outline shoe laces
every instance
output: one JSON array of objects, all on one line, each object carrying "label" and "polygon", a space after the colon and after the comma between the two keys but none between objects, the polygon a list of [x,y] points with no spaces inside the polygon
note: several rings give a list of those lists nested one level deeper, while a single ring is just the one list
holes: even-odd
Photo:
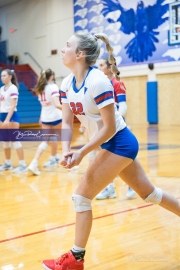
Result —
[{"label": "shoe laces", "polygon": [[70,262],[70,258],[68,253],[65,253],[65,254],[61,256],[61,257],[57,259],[55,263],[60,266],[63,265],[64,261],[65,261],[67,260],[66,264],[69,260]]},{"label": "shoe laces", "polygon": [[108,188],[106,186],[102,191],[103,194],[109,192]]}]

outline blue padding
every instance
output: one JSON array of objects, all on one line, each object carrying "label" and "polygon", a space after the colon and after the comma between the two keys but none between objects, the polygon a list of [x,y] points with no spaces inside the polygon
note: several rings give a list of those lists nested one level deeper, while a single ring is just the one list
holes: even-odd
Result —
[{"label": "blue padding", "polygon": [[149,123],[150,124],[158,124],[158,83],[156,82],[147,82],[147,120]]},{"label": "blue padding", "polygon": [[1,63],[6,64],[7,62],[7,41],[0,41],[0,53],[1,51],[0,56],[0,61]]}]

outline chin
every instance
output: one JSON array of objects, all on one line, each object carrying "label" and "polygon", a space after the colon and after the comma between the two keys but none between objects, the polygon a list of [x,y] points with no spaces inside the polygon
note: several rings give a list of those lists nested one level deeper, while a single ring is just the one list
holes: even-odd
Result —
[{"label": "chin", "polygon": [[68,68],[70,68],[71,65],[67,62],[64,61],[63,64]]},{"label": "chin", "polygon": [[67,65],[67,63],[63,57],[62,61],[65,66]]}]

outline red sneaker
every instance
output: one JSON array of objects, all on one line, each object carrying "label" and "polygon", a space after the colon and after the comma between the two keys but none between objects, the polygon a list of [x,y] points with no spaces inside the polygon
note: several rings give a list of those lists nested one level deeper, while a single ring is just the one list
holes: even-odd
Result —
[{"label": "red sneaker", "polygon": [[84,260],[78,261],[77,262],[71,251],[69,251],[69,252],[63,255],[59,258],[54,260],[44,260],[43,263],[42,263],[45,270],[84,270]]}]

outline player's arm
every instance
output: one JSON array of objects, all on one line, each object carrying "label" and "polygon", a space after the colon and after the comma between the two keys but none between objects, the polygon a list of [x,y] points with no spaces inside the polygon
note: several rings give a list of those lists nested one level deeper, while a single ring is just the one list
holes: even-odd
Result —
[{"label": "player's arm", "polygon": [[114,101],[113,90],[112,86],[108,80],[104,80],[100,79],[95,81],[93,87],[92,85],[91,91],[92,97],[97,105],[101,115],[103,124],[102,127],[94,137],[84,146],[79,150],[76,152],[70,152],[65,155],[66,159],[68,158],[65,168],[71,168],[79,164],[85,155],[86,155],[90,152],[98,147],[113,136],[116,132],[115,111]]},{"label": "player's arm", "polygon": [[101,109],[100,112],[102,119],[103,122],[103,126],[93,139],[90,140],[86,145],[76,152],[69,152],[65,157],[65,162],[64,164],[60,163],[66,168],[71,168],[74,166],[79,165],[79,164],[85,155],[86,155],[94,149],[95,149],[115,134],[116,130],[116,126],[114,108],[114,101],[113,103],[106,106]]},{"label": "player's arm", "polygon": [[53,96],[52,98],[52,102],[55,107],[60,110],[62,110],[62,105],[61,105],[59,100],[59,96]]},{"label": "player's arm", "polygon": [[118,103],[119,107],[119,112],[121,116],[125,117],[127,110],[127,105],[126,101],[122,101],[124,102],[120,102]]},{"label": "player's arm", "polygon": [[102,118],[103,124],[103,126],[93,139],[89,142],[83,147],[79,150],[82,154],[84,156],[93,150],[97,148],[106,141],[114,135],[116,131],[116,126],[114,108],[114,103],[112,103],[100,109],[100,113]]},{"label": "player's arm", "polygon": [[15,110],[17,101],[17,98],[12,98],[11,101],[11,107],[4,122],[7,123],[5,122],[9,122]]},{"label": "player's arm", "polygon": [[95,102],[99,110],[102,119],[103,125],[101,129],[98,132],[85,146],[80,149],[80,151],[84,157],[87,153],[88,153],[97,148],[102,144],[109,139],[114,135],[116,131],[115,112],[113,88],[109,80],[105,80],[99,79],[101,80],[96,80],[92,89],[92,95]]},{"label": "player's arm", "polygon": [[74,117],[73,113],[70,108],[68,103],[62,103],[62,137],[62,149],[64,154],[70,152],[70,146],[72,138],[73,128],[73,121]]},{"label": "player's arm", "polygon": [[118,106],[119,106],[119,112],[121,116],[125,116],[127,111],[126,94],[126,88],[123,82],[124,81],[116,81],[114,85],[114,90],[116,94]]},{"label": "player's arm", "polygon": [[51,93],[51,98],[53,99],[51,99],[53,104],[57,109],[62,110],[62,105],[60,104],[59,97],[60,95],[58,86],[55,84],[53,84],[50,89]]},{"label": "player's arm", "polygon": [[42,107],[41,110],[39,121],[39,124],[41,127],[42,123]]}]

